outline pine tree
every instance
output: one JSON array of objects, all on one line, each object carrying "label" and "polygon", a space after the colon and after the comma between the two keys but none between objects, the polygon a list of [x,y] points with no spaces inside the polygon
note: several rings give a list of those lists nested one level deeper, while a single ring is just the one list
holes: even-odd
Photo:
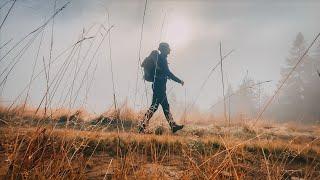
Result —
[{"label": "pine tree", "polygon": [[[278,98],[279,98],[279,104],[278,108],[281,109],[280,114],[282,118],[293,120],[312,120],[316,115],[314,107],[313,107],[315,102],[313,102],[319,89],[315,85],[315,78],[317,74],[316,72],[314,59],[309,55],[307,54],[301,62],[296,69],[285,83]],[[306,42],[301,32],[299,32],[296,37],[294,41],[288,57],[286,60],[286,66],[281,69],[281,79],[279,85],[287,77],[289,73],[298,61],[306,51]]]},{"label": "pine tree", "polygon": [[320,71],[320,41],[317,46],[313,52],[312,54],[312,58],[314,62],[314,65],[316,66],[314,66],[317,72],[319,79],[320,81],[320,73],[319,75]]},{"label": "pine tree", "polygon": [[320,42],[319,45],[312,51],[311,58],[311,63],[312,68],[310,72],[309,83],[307,84],[305,94],[306,98],[306,102],[308,102],[307,111],[309,115],[310,113],[310,117],[311,121],[312,119],[319,122],[320,120],[320,75],[318,74],[320,69]]},{"label": "pine tree", "polygon": [[237,113],[245,113],[251,116],[253,116],[256,114],[257,110],[258,103],[257,99],[258,99],[257,93],[253,87],[252,89],[252,85],[255,84],[254,80],[251,78],[247,76],[246,76],[241,83],[236,94],[233,98],[233,103],[234,101],[236,105],[235,109],[239,112]]},{"label": "pine tree", "polygon": [[226,97],[227,105],[228,119],[230,120],[232,115],[233,107],[231,107],[232,103],[233,103],[232,100],[232,96],[234,92],[233,93],[233,89],[230,83],[228,86]]}]

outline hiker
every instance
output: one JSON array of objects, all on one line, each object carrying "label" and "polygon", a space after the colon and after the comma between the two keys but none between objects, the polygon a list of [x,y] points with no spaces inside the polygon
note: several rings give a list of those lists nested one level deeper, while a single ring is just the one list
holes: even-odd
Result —
[{"label": "hiker", "polygon": [[[173,133],[183,128],[183,125],[179,125],[174,122],[172,115],[170,111],[169,105],[166,93],[166,87],[167,79],[170,79],[176,82],[181,84],[183,87],[184,82],[177,77],[169,70],[168,66],[167,57],[170,52],[170,48],[168,43],[163,42],[159,44],[159,48],[160,54],[157,50],[152,51],[150,55],[145,59],[155,58],[155,66],[153,76],[148,80],[145,76],[144,78],[148,81],[152,81],[152,86],[153,92],[152,103],[150,107],[144,116],[144,119],[140,123],[138,127],[139,133],[144,133],[145,129],[154,113],[157,111],[159,104],[161,104],[164,114],[168,122]],[[146,60],[140,65],[145,68],[146,64]],[[146,77],[146,72],[145,75]]]}]

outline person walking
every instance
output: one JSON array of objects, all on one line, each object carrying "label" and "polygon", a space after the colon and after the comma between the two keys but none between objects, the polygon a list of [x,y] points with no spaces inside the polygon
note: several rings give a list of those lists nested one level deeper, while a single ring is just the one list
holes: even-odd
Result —
[{"label": "person walking", "polygon": [[[158,49],[161,54],[157,53],[157,57],[155,63],[155,68],[154,77],[152,85],[153,95],[152,99],[152,103],[148,110],[145,114],[143,120],[139,123],[138,128],[138,133],[144,133],[146,128],[149,123],[149,121],[160,105],[161,105],[165,116],[168,122],[172,132],[174,133],[179,130],[180,130],[185,126],[176,124],[174,120],[170,111],[170,106],[168,102],[166,91],[166,87],[167,79],[170,79],[176,82],[181,84],[183,87],[184,82],[177,77],[170,71],[168,66],[167,57],[170,53],[170,48],[168,43],[163,42],[159,44],[159,48]],[[152,56],[155,52],[153,50],[150,56]],[[145,66],[143,62],[142,67]]]}]

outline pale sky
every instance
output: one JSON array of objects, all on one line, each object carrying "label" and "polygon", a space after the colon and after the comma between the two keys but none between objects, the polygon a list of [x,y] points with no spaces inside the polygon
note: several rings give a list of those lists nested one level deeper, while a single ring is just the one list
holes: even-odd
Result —
[{"label": "pale sky", "polygon": [[[186,82],[184,87],[169,80],[167,86],[170,102],[174,96],[180,103],[192,103],[199,93],[200,86],[206,78],[210,70],[219,60],[219,44],[221,40],[223,55],[232,49],[236,50],[223,63],[226,84],[230,84],[236,89],[246,74],[258,81],[273,80],[273,82],[264,86],[267,93],[272,94],[280,76],[280,69],[283,65],[297,33],[302,32],[308,44],[320,30],[320,1],[315,0],[305,1],[248,1],[209,1],[181,0],[171,1],[149,0],[147,5],[141,51],[141,61],[156,47],[160,41],[166,41],[171,45],[172,51],[168,58],[170,70]],[[151,99],[151,84],[147,82],[148,104],[145,97],[145,91],[140,70],[138,77],[138,93],[135,89],[138,60],[139,44],[144,4],[145,0],[116,0],[112,1],[104,0],[73,0],[70,5],[55,17],[52,58],[56,57],[65,49],[77,41],[84,27],[86,32],[93,25],[87,37],[93,36],[102,23],[107,29],[106,14],[106,7],[110,15],[110,24],[115,26],[111,31],[111,57],[113,64],[115,87],[118,102],[123,102],[126,98],[132,106],[136,93],[136,109],[144,109],[148,107]],[[101,30],[97,37],[83,42],[80,57],[83,57],[91,42],[95,42],[93,48],[85,60],[75,86],[76,88],[87,68],[89,71],[87,80],[93,79],[85,107],[90,111],[102,112],[112,105],[112,85],[110,67],[108,36],[104,41],[94,58],[91,58],[101,39],[102,35],[105,31]],[[0,32],[0,46],[12,38],[8,45],[0,50],[0,58],[17,42],[23,37],[35,29],[53,14],[54,0],[18,0]],[[20,93],[29,81],[41,37],[41,32],[9,75],[5,88],[1,95],[2,101],[11,101]],[[218,68],[208,81],[197,101],[197,106],[205,110],[222,96],[220,72]],[[52,21],[46,27],[35,72],[40,71],[43,67],[43,59],[48,63]],[[39,103],[45,91],[46,86],[44,73],[32,84],[29,103],[35,106]],[[73,74],[76,64],[76,57],[71,63],[54,98],[57,103],[64,95],[72,82]],[[7,58],[0,62],[1,73],[12,60],[23,46],[11,52]],[[51,67],[52,78],[63,63],[70,51]],[[1,23],[10,6],[10,3],[0,10]],[[80,99],[84,99],[86,85],[80,91]],[[62,6],[67,0],[57,0],[57,8]],[[0,6],[7,1],[0,0]],[[78,101],[75,107],[81,105]],[[170,104],[173,108],[178,105]],[[89,66],[91,59],[93,63]],[[185,91],[187,95],[185,100]]]}]

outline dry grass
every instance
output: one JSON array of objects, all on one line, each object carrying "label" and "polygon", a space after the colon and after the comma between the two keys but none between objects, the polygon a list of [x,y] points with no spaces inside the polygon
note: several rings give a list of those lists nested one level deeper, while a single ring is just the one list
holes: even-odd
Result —
[{"label": "dry grass", "polygon": [[[186,125],[184,130],[175,135],[171,134],[167,127],[155,126],[150,128],[151,133],[142,135],[136,133],[136,126],[143,112],[136,112],[125,105],[117,108],[113,75],[111,52],[110,31],[112,26],[102,34],[100,26],[95,35],[91,37],[87,36],[91,28],[86,33],[83,31],[80,39],[74,44],[70,56],[66,58],[55,78],[50,70],[51,58],[54,24],[53,22],[50,52],[49,67],[46,67],[44,57],[43,61],[46,80],[46,88],[44,110],[39,110],[24,105],[8,108],[0,105],[0,178],[5,179],[169,179],[291,179],[295,178],[312,179],[320,179],[320,127],[292,124],[278,124],[261,120],[257,123],[241,116],[234,118],[232,122],[226,123],[226,105],[224,101],[224,117],[215,117],[199,112],[188,112],[188,119],[184,116],[181,121]],[[61,85],[61,81],[67,71],[72,70],[69,66],[74,59],[73,52],[79,48],[79,58],[81,49],[81,42],[87,39],[94,39],[99,32],[103,36],[93,54],[92,59],[87,58],[87,53],[91,51],[91,44],[83,59],[90,62],[82,78],[91,79],[88,74],[97,51],[107,35],[109,35],[109,42],[112,79],[115,108],[98,115],[91,115],[83,109],[46,109],[51,106],[50,93],[54,94]],[[31,37],[25,48],[28,49],[35,39],[56,16],[68,6],[69,2],[59,9],[54,8],[56,12],[40,26],[28,34],[9,50],[19,51],[16,47],[26,39]],[[319,34],[267,103],[268,106],[318,37]],[[6,76],[1,83],[3,86],[16,63],[9,64],[3,72]],[[222,57],[220,43],[220,64],[222,77],[223,95],[225,95],[222,62],[232,51]],[[74,82],[80,74],[74,73],[74,81],[70,84],[72,98],[78,99],[78,94],[74,94]],[[14,1],[0,27],[1,29],[16,1]],[[13,58],[12,62],[19,62],[22,55]],[[139,59],[143,32],[142,27],[139,48]],[[147,4],[145,0],[145,5],[142,26],[143,27]],[[154,117],[152,121],[163,121],[162,117]],[[260,119],[265,109],[259,113],[256,121]],[[32,74],[29,87],[34,79]],[[90,87],[85,89],[87,96]],[[17,104],[18,97],[12,105]],[[8,53],[1,58],[7,58]],[[82,80],[79,89],[84,84]],[[205,80],[201,90],[207,81]],[[92,79],[94,80],[94,69]],[[42,37],[39,49],[42,43]]]},{"label": "dry grass", "polygon": [[162,129],[160,133],[150,134],[143,135],[135,133],[135,126],[139,115],[125,106],[117,112],[111,111],[96,117],[92,117],[79,112],[77,117],[72,117],[77,111],[69,111],[51,116],[44,117],[32,115],[32,109],[24,112],[20,112],[16,109],[8,111],[2,107],[0,113],[1,119],[7,122],[1,124],[0,156],[1,160],[0,177],[10,179],[118,179],[251,179],[289,179],[295,177],[310,179],[317,179],[320,175],[320,153],[319,126],[309,127],[308,131],[303,127],[293,125],[281,126],[276,124],[262,123],[254,128],[248,123],[235,122],[229,126],[218,121],[212,126],[187,126],[185,130],[175,135],[169,134],[167,129]]}]

